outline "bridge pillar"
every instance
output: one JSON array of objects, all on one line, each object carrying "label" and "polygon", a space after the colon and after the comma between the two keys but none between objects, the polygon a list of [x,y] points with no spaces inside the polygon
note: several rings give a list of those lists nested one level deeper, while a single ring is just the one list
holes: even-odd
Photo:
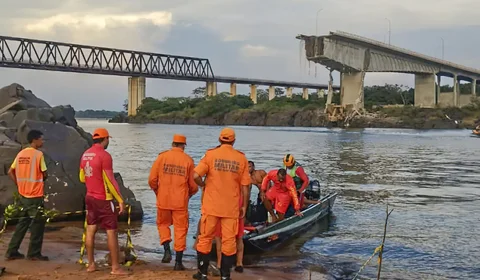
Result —
[{"label": "bridge pillar", "polygon": [[269,100],[273,100],[275,97],[275,87],[273,86],[269,86]]},{"label": "bridge pillar", "polygon": [[439,75],[437,75],[437,78],[436,91],[434,104],[436,105],[440,104],[439,103],[441,92],[441,76]]},{"label": "bridge pillar", "polygon": [[287,87],[286,90],[286,94],[287,98],[292,98],[293,93],[292,92],[292,87]]},{"label": "bridge pillar", "polygon": [[250,87],[250,97],[254,104],[257,104],[257,85],[251,84]]},{"label": "bridge pillar", "polygon": [[[341,79],[340,83],[341,89],[341,105],[344,106],[351,104],[356,105],[355,107],[360,108],[364,108],[363,100],[364,100],[363,96],[364,92],[363,87],[364,86],[363,81],[363,77],[361,72],[355,72],[353,73],[341,73]],[[328,104],[332,103],[330,98],[330,103],[327,101]],[[357,104],[358,100],[360,103]]]},{"label": "bridge pillar", "polygon": [[236,91],[237,87],[236,83],[231,83],[230,86],[230,92],[231,96],[236,96]]},{"label": "bridge pillar", "polygon": [[471,92],[473,97],[476,97],[476,88],[477,80],[475,79],[472,80],[471,88]]},{"label": "bridge pillar", "polygon": [[435,107],[436,83],[435,74],[415,74],[415,85],[414,100],[414,104],[416,107],[431,108]]},{"label": "bridge pillar", "polygon": [[459,103],[459,97],[460,91],[458,77],[455,73],[454,78],[454,84],[453,88],[454,94],[453,105],[454,107],[458,107]]},{"label": "bridge pillar", "polygon": [[309,99],[309,95],[308,88],[303,88],[303,99],[307,100]]},{"label": "bridge pillar", "polygon": [[215,82],[207,82],[206,86],[207,96],[215,96],[217,93],[217,83]]},{"label": "bridge pillar", "polygon": [[145,77],[129,77],[128,80],[128,115],[130,116],[134,116],[137,114],[137,110],[141,105],[146,96],[145,89],[146,91],[146,81]]}]

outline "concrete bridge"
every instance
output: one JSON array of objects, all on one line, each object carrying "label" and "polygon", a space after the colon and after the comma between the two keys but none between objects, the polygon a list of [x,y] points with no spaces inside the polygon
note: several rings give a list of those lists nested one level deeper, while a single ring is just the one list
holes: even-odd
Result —
[{"label": "concrete bridge", "polygon": [[[272,80],[214,76],[212,68],[208,59],[164,54],[150,53],[138,51],[65,43],[15,37],[0,36],[0,67],[81,73],[124,76],[128,77],[128,115],[135,115],[138,109],[146,95],[146,78],[200,81],[206,82],[207,88],[207,95],[212,96],[216,94],[217,83],[230,83],[231,95],[236,95],[236,84],[250,84],[250,96],[255,104],[257,100],[257,86],[269,86],[269,100],[274,99],[276,86],[285,87],[287,92],[287,97],[292,97],[292,88],[303,88],[303,97],[308,99],[308,89],[328,89],[329,85],[279,81]],[[330,84],[330,91],[340,88]]]},{"label": "concrete bridge", "polygon": [[[437,105],[459,107],[469,104],[472,98],[476,96],[476,87],[480,79],[480,70],[417,53],[412,51],[349,33],[338,31],[324,36],[313,36],[299,35],[295,38],[305,41],[306,58],[310,61],[324,65],[331,71],[335,70],[341,72],[341,105],[345,106],[351,104],[358,108],[363,108],[364,95],[363,91],[365,72],[385,72],[408,73],[415,75],[415,106],[432,108]],[[454,81],[453,92],[447,93],[440,92],[441,76],[451,77]],[[465,95],[460,95],[459,81],[465,81],[471,83],[471,94]]]}]

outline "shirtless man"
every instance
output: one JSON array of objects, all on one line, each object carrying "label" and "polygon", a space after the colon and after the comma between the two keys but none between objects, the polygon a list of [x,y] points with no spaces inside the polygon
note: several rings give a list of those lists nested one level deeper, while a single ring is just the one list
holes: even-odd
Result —
[{"label": "shirtless man", "polygon": [[[265,170],[255,170],[255,165],[253,161],[250,161],[248,162],[249,166],[249,171],[251,178],[251,185],[254,185],[257,187],[260,192],[261,185],[263,180],[266,176],[267,174]],[[250,193],[251,191],[251,186],[250,187]]]}]

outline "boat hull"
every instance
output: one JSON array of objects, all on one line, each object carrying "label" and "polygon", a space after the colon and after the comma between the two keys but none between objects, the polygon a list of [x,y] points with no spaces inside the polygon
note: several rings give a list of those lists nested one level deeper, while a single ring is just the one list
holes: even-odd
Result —
[{"label": "boat hull", "polygon": [[316,205],[312,205],[308,208],[302,211],[303,217],[294,216],[274,224],[263,229],[258,232],[254,232],[244,236],[243,238],[244,244],[244,254],[255,254],[267,252],[275,250],[282,246],[310,228],[316,223],[326,217],[331,213],[337,194],[336,192],[328,195],[321,200],[322,202]]}]

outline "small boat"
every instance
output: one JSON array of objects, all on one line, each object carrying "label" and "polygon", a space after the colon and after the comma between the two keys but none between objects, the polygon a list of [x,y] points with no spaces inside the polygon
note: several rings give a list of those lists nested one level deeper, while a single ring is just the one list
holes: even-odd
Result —
[{"label": "small boat", "polygon": [[476,127],[476,128],[472,130],[472,134],[476,136],[479,136],[480,138],[480,128],[478,127]]},{"label": "small boat", "polygon": [[[251,203],[249,212],[247,209],[247,219],[252,225],[245,225],[245,233],[243,237],[244,245],[244,255],[249,255],[269,252],[277,249],[287,244],[294,239],[311,228],[317,223],[329,216],[331,214],[337,194],[336,192],[328,194],[322,197],[320,188],[320,184],[318,180],[312,180],[305,192],[305,197],[310,200],[319,201],[315,204],[311,204],[301,211],[304,216],[298,216],[294,215],[293,206],[287,213],[287,218],[277,223],[268,223],[268,217],[266,209],[258,198],[256,203]],[[216,260],[216,245],[214,240],[210,256],[212,261]]]},{"label": "small boat", "polygon": [[297,216],[295,215],[273,224],[263,223],[254,225],[254,227],[247,227],[245,228],[251,232],[245,234],[243,238],[244,242],[244,254],[251,254],[262,253],[272,251],[280,247],[293,239],[300,234],[306,231],[310,228],[317,222],[325,218],[331,213],[337,194],[338,193],[331,193],[320,199],[320,203],[309,205],[306,209],[302,210],[303,216]]}]

